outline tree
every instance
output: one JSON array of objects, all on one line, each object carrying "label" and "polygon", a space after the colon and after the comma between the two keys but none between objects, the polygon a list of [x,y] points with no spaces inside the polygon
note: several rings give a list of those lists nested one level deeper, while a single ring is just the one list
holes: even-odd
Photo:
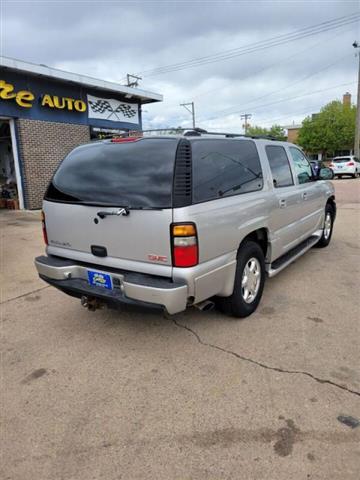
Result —
[{"label": "tree", "polygon": [[284,129],[279,125],[274,125],[270,128],[269,132],[270,136],[275,138],[280,141],[285,141],[287,138],[287,136]]},{"label": "tree", "polygon": [[247,132],[248,135],[253,136],[269,136],[274,138],[277,140],[286,140],[286,136],[285,131],[280,125],[274,125],[269,129],[268,129],[264,127],[256,126],[252,126],[248,127]]},{"label": "tree", "polygon": [[269,135],[269,131],[266,128],[258,126],[254,125],[256,126],[249,126],[247,129],[247,135],[254,136],[267,136]]},{"label": "tree", "polygon": [[351,149],[354,144],[355,121],[356,109],[354,106],[345,105],[339,101],[333,101],[326,105],[321,109],[320,113],[307,118],[303,121],[302,126],[299,132],[298,142],[307,152],[321,152],[324,154],[333,154],[338,150]]}]

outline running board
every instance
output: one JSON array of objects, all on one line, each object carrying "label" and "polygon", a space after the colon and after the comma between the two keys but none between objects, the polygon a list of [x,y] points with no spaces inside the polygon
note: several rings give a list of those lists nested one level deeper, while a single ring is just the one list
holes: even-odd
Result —
[{"label": "running board", "polygon": [[268,276],[273,277],[276,275],[302,255],[316,244],[321,238],[321,235],[315,234],[310,237],[273,262],[268,268]]}]

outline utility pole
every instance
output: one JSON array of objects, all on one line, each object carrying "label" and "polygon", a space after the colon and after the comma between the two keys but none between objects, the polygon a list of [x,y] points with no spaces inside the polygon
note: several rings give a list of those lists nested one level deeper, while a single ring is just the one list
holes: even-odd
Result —
[{"label": "utility pole", "polygon": [[360,45],[356,40],[353,44],[353,47],[358,50],[357,51],[358,63],[359,63],[358,70],[358,74],[357,97],[357,101],[356,118],[355,137],[354,154],[359,160],[360,149],[360,145],[359,147],[360,141]]},{"label": "utility pole", "polygon": [[[194,102],[189,102],[191,103],[183,103],[179,105],[182,106],[190,113],[191,113],[192,117],[193,128],[195,129],[195,109]],[[190,105],[191,109],[191,110],[188,108]]]},{"label": "utility pole", "polygon": [[128,74],[127,75],[127,86],[130,87],[138,87],[139,81],[142,80],[142,77],[136,75]]},{"label": "utility pole", "polygon": [[245,132],[246,135],[247,133],[248,128],[249,124],[248,126],[248,121],[252,116],[252,114],[245,113],[247,114],[241,114],[241,119],[244,119],[244,125],[243,125]]}]

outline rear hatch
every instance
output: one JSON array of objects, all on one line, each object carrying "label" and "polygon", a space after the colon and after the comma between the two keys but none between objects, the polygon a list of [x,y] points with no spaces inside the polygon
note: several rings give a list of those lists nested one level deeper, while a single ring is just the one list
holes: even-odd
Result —
[{"label": "rear hatch", "polygon": [[341,171],[342,169],[346,169],[349,165],[347,164],[352,162],[350,157],[343,157],[341,158],[337,158],[333,159],[332,164],[334,165],[333,169],[336,170]]},{"label": "rear hatch", "polygon": [[144,138],[128,141],[103,141],[78,147],[65,158],[52,179],[44,199],[44,212],[49,245],[48,253],[82,261],[148,273],[171,275],[170,225],[172,221],[172,189],[175,158],[178,140],[174,138]]}]

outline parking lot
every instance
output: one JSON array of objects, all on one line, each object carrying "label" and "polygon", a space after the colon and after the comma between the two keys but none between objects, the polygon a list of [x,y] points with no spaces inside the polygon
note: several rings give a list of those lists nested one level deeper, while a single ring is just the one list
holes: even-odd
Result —
[{"label": "parking lot", "polygon": [[226,480],[230,479],[279,480],[315,479],[358,480],[360,467],[360,427],[352,428],[340,422],[337,416],[349,416],[360,419],[360,270],[360,180],[335,180],[338,210],[333,240],[327,249],[313,249],[276,277],[268,281],[258,312],[243,321],[229,318],[217,311],[203,312],[192,309],[171,318],[158,312],[128,307],[121,312],[109,310],[86,311],[77,300],[66,296],[38,280],[32,260],[44,250],[38,212],[1,212],[2,264],[1,334],[2,354],[1,421],[2,456],[0,475],[4,480],[90,480],[145,479],[168,480]]}]

